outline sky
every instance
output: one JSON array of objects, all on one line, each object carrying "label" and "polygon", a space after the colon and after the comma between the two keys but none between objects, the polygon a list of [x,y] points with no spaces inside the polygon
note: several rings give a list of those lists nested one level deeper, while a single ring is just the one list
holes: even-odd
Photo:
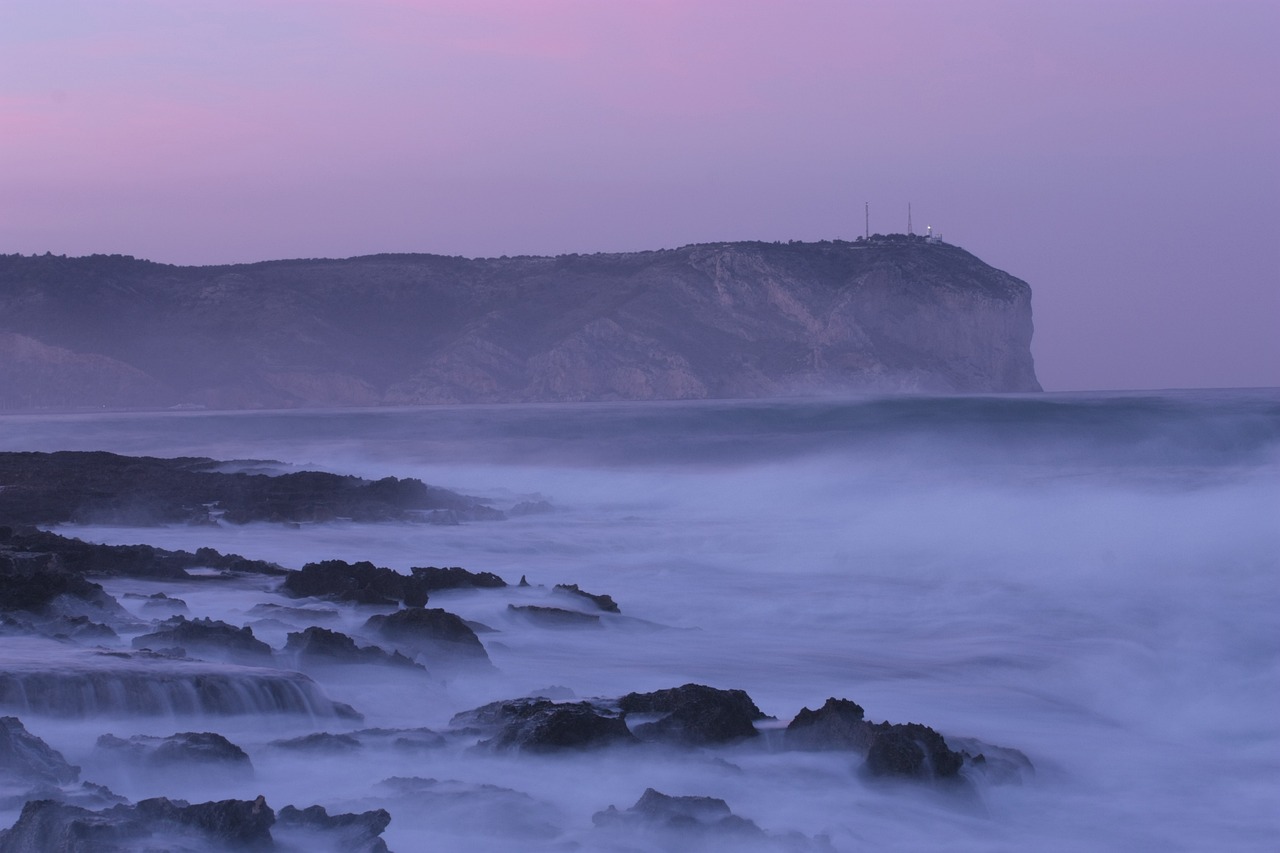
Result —
[{"label": "sky", "polygon": [[909,203],[916,232],[926,228],[1032,285],[1037,373],[1048,391],[1280,385],[1280,97],[1280,4],[1271,0],[532,0],[3,0],[0,4],[0,253],[125,254],[171,263],[204,264],[410,251],[475,256],[645,250],[712,241],[853,239],[870,204],[872,232],[905,232]]}]

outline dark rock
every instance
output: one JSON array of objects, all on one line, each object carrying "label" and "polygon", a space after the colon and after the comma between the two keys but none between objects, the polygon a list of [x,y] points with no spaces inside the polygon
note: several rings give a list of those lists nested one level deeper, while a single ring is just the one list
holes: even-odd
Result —
[{"label": "dark rock", "polygon": [[974,738],[961,738],[947,737],[947,743],[951,748],[962,755],[964,759],[966,773],[994,784],[1021,784],[1025,778],[1035,775],[1034,766],[1028,757],[1019,750],[990,744]]},{"label": "dark rock", "polygon": [[421,670],[425,668],[398,652],[388,652],[375,646],[359,647],[352,638],[345,634],[320,627],[312,626],[301,632],[288,633],[284,652],[293,656],[300,666],[311,666],[333,664],[383,664],[415,668]]},{"label": "dark rock", "polygon": [[271,741],[271,746],[292,750],[336,753],[347,752],[360,749],[362,745],[357,738],[349,734],[335,734],[327,732],[319,732],[294,738]]},{"label": "dark rock", "polygon": [[323,807],[315,805],[304,809],[286,806],[277,813],[273,836],[277,840],[299,850],[333,849],[348,853],[388,853],[388,848],[380,836],[390,823],[392,817],[385,809],[378,809],[356,814],[352,813],[329,815]]},{"label": "dark rock", "polygon": [[671,831],[690,834],[694,837],[710,833],[727,843],[729,837],[743,840],[763,840],[767,836],[754,822],[734,815],[723,799],[698,796],[668,796],[648,787],[635,805],[625,811],[620,811],[613,806],[592,816],[592,821],[597,827],[628,831]]},{"label": "dark rock", "polygon": [[20,719],[10,716],[0,717],[0,780],[28,784],[51,784],[56,785],[72,783],[79,777],[79,768],[68,763],[60,752],[52,748],[40,738],[28,732]]},{"label": "dark rock", "polygon": [[118,805],[97,812],[49,800],[35,800],[27,803],[15,825],[0,836],[0,853],[36,853],[40,851],[63,853],[132,853],[153,848],[151,838],[161,836],[170,850],[208,849],[247,851],[268,851],[276,849],[270,831],[276,816],[261,796],[253,801],[231,800],[194,804],[163,798],[143,800],[132,806]]},{"label": "dark rock", "polygon": [[124,612],[116,600],[104,591],[101,586],[77,574],[62,570],[55,555],[47,554],[6,551],[0,545],[0,611],[14,612],[19,611],[41,616],[98,614],[100,618],[125,616]]},{"label": "dark rock", "polygon": [[109,734],[98,737],[97,749],[113,754],[118,759],[150,767],[198,767],[201,774],[215,768],[237,775],[251,775],[253,769],[248,755],[241,748],[218,733],[208,732],[182,732],[166,737],[135,735],[126,740]]},{"label": "dark rock", "polygon": [[942,736],[931,728],[916,723],[898,724],[881,723],[873,726],[875,736],[867,753],[864,769],[872,777],[900,777],[914,779],[951,779],[957,777],[963,764],[963,756],[951,750]]},{"label": "dark rock", "polygon": [[271,647],[254,637],[252,629],[247,627],[238,628],[222,621],[203,618],[192,620],[177,616],[161,624],[160,629],[152,633],[137,637],[131,642],[135,649],[179,647],[203,654],[244,664],[269,666],[274,662]]},{"label": "dark rock", "polygon": [[620,613],[619,607],[609,595],[595,595],[580,589],[577,584],[557,584],[554,588],[555,592],[563,593],[590,601],[602,611],[613,613]]},{"label": "dark rock", "polygon": [[406,593],[406,577],[388,568],[378,567],[367,561],[348,563],[339,559],[305,564],[302,569],[286,576],[282,589],[286,594],[296,597],[313,596],[365,604],[394,604],[404,600]]},{"label": "dark rock", "polygon": [[41,632],[55,638],[74,640],[78,642],[93,642],[110,641],[120,639],[115,630],[109,626],[92,621],[86,615],[67,617],[57,617],[38,626]]},{"label": "dark rock", "polygon": [[494,735],[479,745],[490,749],[546,752],[570,749],[576,750],[632,743],[636,742],[624,720],[607,710],[587,702],[569,703],[556,703],[546,699],[528,698],[493,703],[455,716],[450,724],[476,727],[484,731],[493,731]]},{"label": "dark rock", "polygon": [[386,615],[376,615],[369,618],[363,627],[368,631],[387,640],[406,652],[427,654],[431,661],[488,662],[488,656],[474,631],[459,616],[440,609],[408,608]]},{"label": "dark rock", "polygon": [[785,730],[785,743],[788,748],[807,750],[852,750],[865,754],[875,737],[873,729],[864,719],[864,709],[855,702],[845,699],[829,698],[819,711],[813,711],[803,707]]},{"label": "dark rock", "polygon": [[680,687],[646,693],[631,693],[619,700],[618,706],[626,714],[663,714],[660,719],[633,727],[635,734],[642,739],[689,745],[715,744],[758,736],[753,723],[766,717],[743,690],[722,690],[696,684],[687,684]]},{"label": "dark rock", "polygon": [[[275,564],[248,559],[232,554],[224,555],[212,549],[202,548],[193,554],[185,551],[170,551],[145,545],[107,545],[95,544],[30,527],[17,528],[4,526],[0,528],[0,553],[21,559],[46,558],[50,566],[77,575],[92,574],[162,579],[186,579],[188,569],[211,568],[232,572],[283,575],[286,571]],[[0,495],[10,494],[7,487]]]},{"label": "dark rock", "polygon": [[438,568],[434,567],[412,567],[411,572],[411,579],[427,592],[455,589],[484,589],[503,588],[507,586],[506,582],[495,574],[488,572],[472,572],[459,567]]},{"label": "dark rock", "polygon": [[348,518],[364,522],[413,520],[434,511],[448,512],[454,519],[502,519],[502,514],[478,500],[424,484],[417,480],[389,477],[375,481],[321,472],[257,473],[218,470],[223,464],[208,458],[166,459],[122,456],[104,452],[63,452],[52,453],[0,452],[0,479],[7,487],[0,492],[0,520],[13,524],[103,523],[136,526],[173,523],[309,522]]},{"label": "dark rock", "polygon": [[535,623],[549,627],[600,627],[601,618],[597,615],[584,613],[557,608],[541,606],[508,604],[508,611],[516,615],[524,617]]},{"label": "dark rock", "polygon": [[389,747],[397,751],[434,749],[445,745],[447,741],[443,735],[427,727],[417,727],[415,728],[380,728],[362,729],[351,733],[363,744],[369,743]]},{"label": "dark rock", "polygon": [[124,598],[142,601],[142,609],[149,611],[162,611],[172,614],[184,614],[190,611],[186,602],[182,599],[171,597],[162,592],[158,592],[149,596],[131,593],[126,593]]}]

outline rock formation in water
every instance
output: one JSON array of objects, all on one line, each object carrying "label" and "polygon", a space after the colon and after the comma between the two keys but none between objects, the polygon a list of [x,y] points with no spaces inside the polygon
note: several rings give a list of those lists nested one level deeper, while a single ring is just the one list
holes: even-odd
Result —
[{"label": "rock formation in water", "polygon": [[170,523],[318,522],[346,518],[362,522],[405,521],[451,524],[464,520],[497,520],[505,516],[479,500],[425,484],[417,479],[388,477],[376,481],[315,471],[285,471],[280,463],[253,461],[253,471],[227,470],[238,465],[205,458],[168,459],[124,456],[105,452],[62,451],[53,453],[0,452],[0,524],[53,524],[66,523],[117,524],[139,526]]},{"label": "rock formation in water", "polygon": [[422,255],[384,255],[338,260],[297,260],[226,266],[178,267],[118,256],[0,256],[0,410],[76,407],[196,406],[238,408],[340,405],[726,398],[850,391],[1015,392],[1039,390],[1030,353],[1032,329],[1029,286],[956,247],[918,237],[893,235],[854,242],[708,244],[639,253],[476,259]]}]

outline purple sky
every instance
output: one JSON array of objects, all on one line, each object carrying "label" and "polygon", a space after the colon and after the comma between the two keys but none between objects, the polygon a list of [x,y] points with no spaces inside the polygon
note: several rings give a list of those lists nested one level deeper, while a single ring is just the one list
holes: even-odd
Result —
[{"label": "purple sky", "polygon": [[871,204],[873,231],[904,231],[908,201],[915,221],[1033,285],[1038,374],[1048,390],[1280,385],[1280,123],[1280,2],[1236,0],[914,0],[678,0],[5,0],[0,6],[0,253],[121,253],[181,264],[411,251],[473,256],[635,250],[720,240],[852,238],[862,231],[864,201]]}]

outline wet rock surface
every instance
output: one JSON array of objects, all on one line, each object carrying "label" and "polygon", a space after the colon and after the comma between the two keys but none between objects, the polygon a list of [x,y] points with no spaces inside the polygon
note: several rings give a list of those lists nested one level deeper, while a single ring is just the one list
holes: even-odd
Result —
[{"label": "wet rock surface", "polygon": [[642,739],[685,745],[700,745],[719,744],[758,736],[755,723],[766,718],[743,690],[724,690],[696,684],[687,684],[680,687],[646,693],[630,693],[618,700],[618,707],[626,714],[660,715],[659,719],[636,726],[634,732]]},{"label": "wet rock surface", "polygon": [[194,803],[162,797],[96,810],[50,800],[28,801],[14,826],[0,833],[0,853],[136,853],[140,851],[256,851],[312,850],[327,853],[386,853],[387,849],[379,836],[391,821],[386,811],[331,815],[319,805],[302,809],[286,806],[277,814],[260,795],[256,800],[228,800]]},{"label": "wet rock surface", "polygon": [[75,782],[79,777],[79,768],[68,763],[61,753],[48,745],[45,741],[28,731],[19,717],[1,716],[0,721],[0,785],[57,785]]},{"label": "wet rock surface", "polygon": [[253,768],[248,753],[222,735],[214,732],[180,732],[166,737],[135,735],[125,739],[107,733],[98,738],[96,748],[113,759],[140,766],[166,768],[180,767],[223,770],[235,775],[252,776]]},{"label": "wet rock surface", "polygon": [[553,587],[555,592],[591,602],[600,610],[611,613],[620,613],[620,608],[610,595],[594,594],[581,590],[577,584],[557,584]]},{"label": "wet rock surface", "polygon": [[270,666],[274,661],[271,647],[255,637],[251,628],[234,626],[224,622],[207,618],[188,619],[179,615],[161,623],[159,630],[134,638],[132,644],[135,649],[181,648],[199,656],[207,656],[247,665]]},{"label": "wet rock surface", "polygon": [[[115,576],[178,580],[188,578],[190,569],[215,569],[231,573],[283,575],[286,571],[276,564],[260,560],[251,560],[235,554],[224,554],[210,548],[200,548],[195,552],[167,550],[146,545],[108,545],[96,544],[31,527],[6,526],[0,517],[0,555],[15,561],[44,560],[49,567],[76,575]],[[8,493],[7,486],[0,494]]]},{"label": "wet rock surface", "polygon": [[413,567],[408,576],[365,561],[350,564],[338,559],[305,564],[301,570],[287,574],[283,587],[286,594],[296,597],[320,597],[363,604],[390,604],[401,603],[408,607],[421,607],[428,603],[430,592],[457,589],[495,589],[505,587],[506,583],[499,576],[486,572],[475,573],[461,568]]},{"label": "wet rock surface", "polygon": [[301,632],[289,633],[284,651],[285,657],[291,657],[301,667],[332,665],[382,664],[425,670],[421,666],[398,652],[388,652],[375,646],[359,646],[349,635],[320,627],[312,626]]},{"label": "wet rock surface", "polygon": [[181,523],[318,522],[347,518],[359,521],[396,521],[431,520],[430,513],[444,511],[453,520],[499,520],[503,515],[479,501],[411,479],[388,477],[375,481],[314,471],[266,474],[224,471],[224,463],[199,456],[170,459],[124,456],[103,452],[62,451],[53,453],[0,452],[0,523],[33,525],[71,523],[144,525]]},{"label": "wet rock surface", "polygon": [[411,607],[386,615],[376,615],[369,618],[364,627],[365,631],[384,639],[404,653],[425,655],[428,667],[434,662],[488,664],[489,658],[475,632],[459,617],[442,609],[415,608]]},{"label": "wet rock surface", "polygon": [[455,716],[451,722],[454,727],[472,728],[490,736],[479,744],[483,748],[497,751],[510,750],[536,752],[550,752],[560,750],[577,750],[636,743],[623,718],[606,708],[586,702],[560,703],[540,698],[527,698],[493,703]]},{"label": "wet rock surface", "polygon": [[519,605],[509,604],[508,611],[512,614],[539,625],[556,628],[591,627],[599,627],[601,623],[600,616],[560,608],[532,605]]}]

